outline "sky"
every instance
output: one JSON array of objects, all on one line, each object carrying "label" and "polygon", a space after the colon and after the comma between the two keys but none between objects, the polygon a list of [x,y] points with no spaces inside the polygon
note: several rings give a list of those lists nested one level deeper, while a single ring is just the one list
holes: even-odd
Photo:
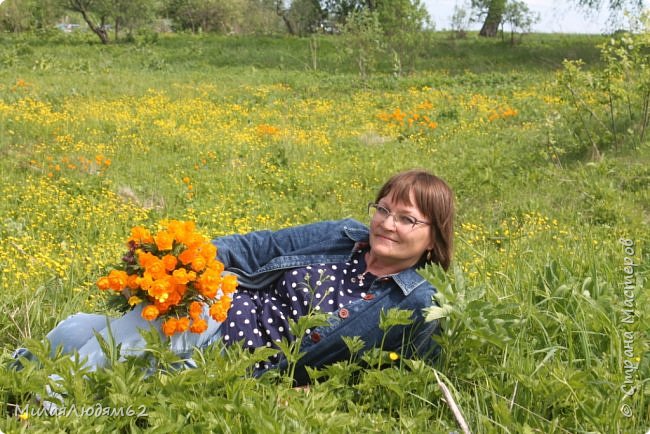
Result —
[{"label": "sky", "polygon": [[[540,12],[541,20],[533,26],[532,31],[537,32],[566,33],[607,33],[613,29],[608,25],[609,12],[605,7],[600,11],[594,12],[587,18],[585,12],[577,9],[572,1],[542,0],[524,0],[531,11]],[[455,5],[463,6],[468,9],[469,0],[422,0],[434,22],[436,30],[450,29],[450,18],[453,14]],[[470,29],[480,29],[481,22],[473,25]],[[510,30],[506,24],[506,31]],[[646,7],[649,1],[645,1]]]}]

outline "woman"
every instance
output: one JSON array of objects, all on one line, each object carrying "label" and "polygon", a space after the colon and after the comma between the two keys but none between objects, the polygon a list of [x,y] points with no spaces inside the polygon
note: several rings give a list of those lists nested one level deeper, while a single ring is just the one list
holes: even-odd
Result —
[{"label": "woman", "polygon": [[[327,325],[314,328],[301,338],[301,351],[305,352],[295,369],[295,383],[304,384],[309,381],[305,366],[318,368],[350,357],[342,336],[359,336],[364,343],[363,351],[376,347],[400,353],[405,357],[416,356],[432,359],[439,351],[432,336],[440,331],[437,322],[424,322],[422,309],[432,305],[435,288],[414,270],[428,263],[435,263],[447,270],[452,256],[454,207],[452,191],[444,181],[423,170],[412,170],[396,174],[378,192],[375,202],[368,205],[371,218],[369,227],[352,219],[322,222],[273,231],[258,231],[243,235],[231,235],[214,240],[219,260],[224,263],[226,272],[238,275],[239,287],[225,322],[220,324],[210,320],[208,330],[202,334],[173,336],[171,344],[173,350],[188,359],[194,347],[204,348],[220,339],[226,345],[239,341],[246,348],[272,347],[283,338],[293,341],[289,326],[289,319],[295,320],[311,312],[329,313]],[[106,339],[111,334],[116,343],[122,344],[122,355],[141,354],[146,342],[135,330],[152,326],[135,311],[121,318],[109,320],[103,315],[76,314],[66,319],[48,334],[53,350],[59,346],[66,352],[77,351],[91,368],[105,365],[106,359],[94,335],[95,330]],[[412,311],[412,324],[392,327],[386,335],[379,327],[380,313],[393,308]],[[257,376],[270,368],[285,369],[287,361],[279,355],[255,367]]]}]

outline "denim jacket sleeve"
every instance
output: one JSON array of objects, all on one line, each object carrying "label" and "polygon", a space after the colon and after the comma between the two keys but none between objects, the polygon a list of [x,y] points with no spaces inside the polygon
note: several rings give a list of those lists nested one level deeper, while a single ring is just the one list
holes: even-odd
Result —
[{"label": "denim jacket sleeve", "polygon": [[367,228],[361,223],[352,219],[346,219],[337,221],[327,221],[286,228],[275,231],[263,230],[241,235],[237,234],[218,238],[213,241],[217,248],[217,256],[224,264],[227,270],[241,276],[251,276],[294,266],[294,259],[308,255],[327,262],[327,256],[349,254],[352,247],[358,238],[367,238]]}]

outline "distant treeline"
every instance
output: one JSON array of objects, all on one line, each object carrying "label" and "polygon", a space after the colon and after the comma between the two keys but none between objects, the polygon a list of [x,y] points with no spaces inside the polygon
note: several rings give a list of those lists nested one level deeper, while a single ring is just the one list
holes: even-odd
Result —
[{"label": "distant treeline", "polygon": [[[380,29],[382,36],[389,39],[435,27],[421,0],[6,0],[0,6],[0,29],[10,32],[58,29],[65,32],[91,30],[105,43],[122,38],[127,38],[140,31],[168,31],[213,32],[224,34],[288,34],[301,36],[317,33],[340,33],[360,26]],[[511,32],[526,32],[539,18],[520,0],[474,0],[465,7],[457,6],[452,17],[452,30],[461,37],[472,22],[484,22],[483,36],[496,36],[498,30],[508,25]]]}]

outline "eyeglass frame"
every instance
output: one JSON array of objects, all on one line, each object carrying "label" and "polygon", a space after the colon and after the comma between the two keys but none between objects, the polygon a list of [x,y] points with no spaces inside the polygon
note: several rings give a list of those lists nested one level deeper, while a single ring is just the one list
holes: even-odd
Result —
[{"label": "eyeglass frame", "polygon": [[[431,223],[424,221],[418,219],[410,215],[406,214],[393,213],[389,208],[378,203],[369,202],[368,205],[368,212],[369,216],[373,207],[374,211],[370,218],[374,218],[378,215],[383,218],[382,221],[386,221],[389,217],[393,216],[393,221],[395,228],[399,228],[405,226],[401,223],[398,223],[398,217],[405,217],[413,220],[413,223],[408,222],[411,226],[411,231],[415,229],[418,224],[425,225],[431,225]],[[379,210],[381,209],[385,210],[385,216],[383,216],[384,212]]]}]

